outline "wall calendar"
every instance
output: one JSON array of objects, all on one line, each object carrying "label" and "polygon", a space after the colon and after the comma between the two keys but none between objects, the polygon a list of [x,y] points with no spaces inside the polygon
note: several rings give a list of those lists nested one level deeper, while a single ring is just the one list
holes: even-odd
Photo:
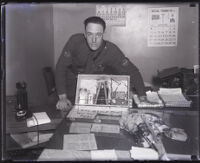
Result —
[{"label": "wall calendar", "polygon": [[173,46],[177,46],[178,25],[178,7],[167,7],[163,8],[148,8],[148,47],[157,47],[166,46],[168,47]]},{"label": "wall calendar", "polygon": [[114,26],[125,26],[126,24],[126,10],[125,6],[119,5],[96,5],[96,16],[98,16],[104,19],[107,25]]}]

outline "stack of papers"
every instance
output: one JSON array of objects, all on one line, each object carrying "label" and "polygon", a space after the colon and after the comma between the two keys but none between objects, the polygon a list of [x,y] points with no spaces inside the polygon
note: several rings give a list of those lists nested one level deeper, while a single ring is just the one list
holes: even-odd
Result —
[{"label": "stack of papers", "polygon": [[130,149],[131,157],[132,158],[135,160],[157,160],[159,159],[159,155],[158,154],[154,149],[149,148],[137,147],[133,147],[133,145],[131,151]]},{"label": "stack of papers", "polygon": [[159,97],[157,92],[151,91],[147,91],[146,93],[148,101],[152,103],[141,102],[139,99],[138,95],[135,94],[134,93],[133,98],[136,104],[139,108],[146,107],[164,107],[164,105],[162,101]]},{"label": "stack of papers", "polygon": [[191,103],[191,101],[187,100],[182,93],[182,92],[181,88],[160,88],[158,92],[158,93],[164,102],[165,104],[165,106],[170,107],[190,107]]},{"label": "stack of papers", "polygon": [[91,152],[91,159],[94,160],[100,161],[107,160],[107,161],[112,160],[117,160],[117,156],[115,150],[94,150],[92,151]]}]

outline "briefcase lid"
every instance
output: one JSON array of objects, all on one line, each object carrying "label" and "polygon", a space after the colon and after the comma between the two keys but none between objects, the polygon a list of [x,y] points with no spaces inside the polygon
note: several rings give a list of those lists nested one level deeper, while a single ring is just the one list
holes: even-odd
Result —
[{"label": "briefcase lid", "polygon": [[122,107],[129,107],[130,101],[129,93],[130,87],[130,76],[126,75],[116,75],[90,74],[79,74],[78,77],[77,82],[75,102],[75,105],[84,106],[95,106]]}]

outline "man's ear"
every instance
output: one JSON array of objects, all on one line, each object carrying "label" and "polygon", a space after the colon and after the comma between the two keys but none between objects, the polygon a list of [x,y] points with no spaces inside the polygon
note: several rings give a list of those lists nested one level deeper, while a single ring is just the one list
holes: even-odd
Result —
[{"label": "man's ear", "polygon": [[87,31],[86,33],[86,28],[84,28],[84,35],[86,39],[86,35]]},{"label": "man's ear", "polygon": [[86,38],[86,30],[84,33],[84,37]]}]

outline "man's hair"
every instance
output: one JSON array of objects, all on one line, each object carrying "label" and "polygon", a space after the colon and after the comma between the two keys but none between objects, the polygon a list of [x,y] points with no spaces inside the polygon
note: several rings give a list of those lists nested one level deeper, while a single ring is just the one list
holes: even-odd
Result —
[{"label": "man's hair", "polygon": [[88,18],[84,20],[85,30],[88,23],[92,23],[99,24],[103,26],[103,27],[104,32],[106,28],[106,24],[105,21],[101,18],[96,16],[91,16],[93,17],[88,17]]}]

